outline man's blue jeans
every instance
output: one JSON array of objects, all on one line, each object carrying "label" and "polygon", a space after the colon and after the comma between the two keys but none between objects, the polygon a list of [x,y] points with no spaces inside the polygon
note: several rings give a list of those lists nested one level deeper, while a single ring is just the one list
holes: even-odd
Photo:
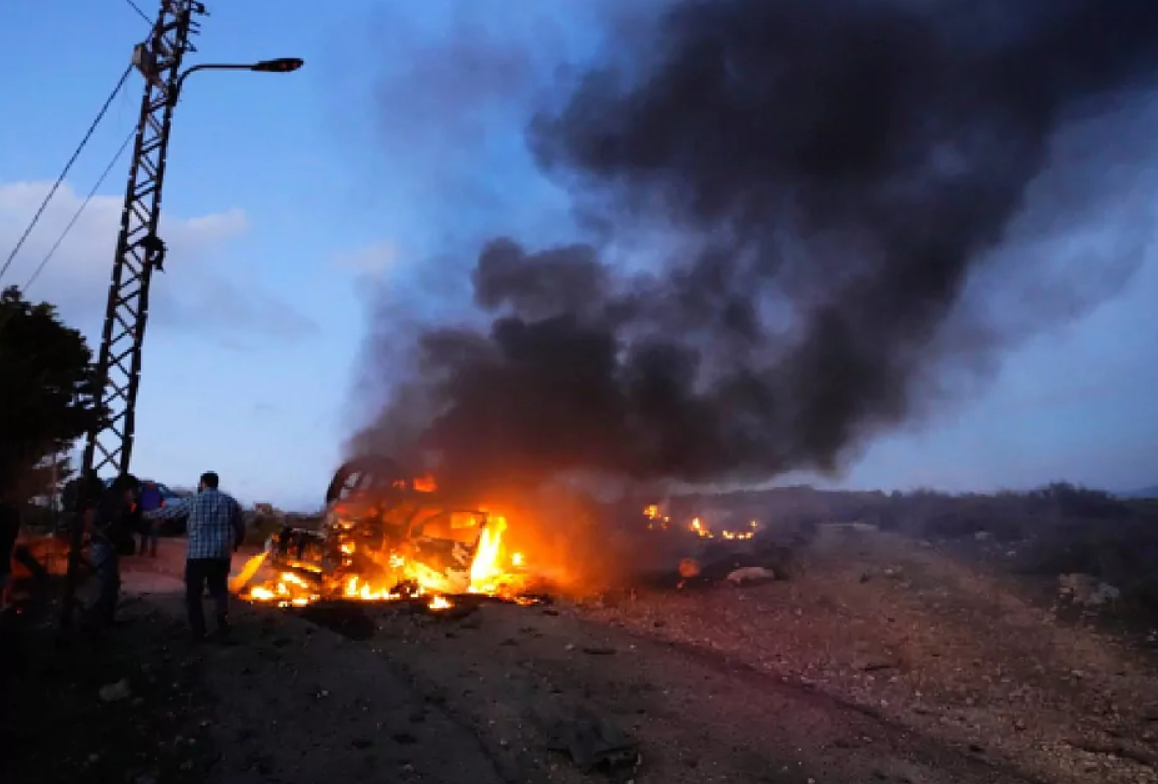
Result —
[{"label": "man's blue jeans", "polygon": [[98,599],[93,608],[95,621],[110,624],[114,621],[119,598],[121,584],[119,570],[119,556],[116,551],[110,544],[103,542],[94,542],[92,546],[91,560],[95,570],[95,577],[99,585]]},{"label": "man's blue jeans", "polygon": [[143,524],[144,527],[140,535],[140,547],[137,554],[144,556],[147,552],[153,558],[157,558],[158,539],[157,522],[149,520],[145,520]]}]

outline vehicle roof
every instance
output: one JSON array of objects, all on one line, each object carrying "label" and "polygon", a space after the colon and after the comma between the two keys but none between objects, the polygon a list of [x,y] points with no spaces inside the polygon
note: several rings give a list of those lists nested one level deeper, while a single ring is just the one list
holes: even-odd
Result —
[{"label": "vehicle roof", "polygon": [[[141,485],[149,484],[162,486],[167,488],[168,486],[161,482],[151,479],[138,479]],[[107,478],[103,480],[103,484],[107,487],[111,486],[115,478]]]}]

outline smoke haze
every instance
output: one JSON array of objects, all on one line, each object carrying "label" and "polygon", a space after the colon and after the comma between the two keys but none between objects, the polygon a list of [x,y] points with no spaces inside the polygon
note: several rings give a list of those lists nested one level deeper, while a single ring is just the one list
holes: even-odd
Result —
[{"label": "smoke haze", "polygon": [[[946,372],[991,370],[1007,336],[992,328],[965,289],[1008,237],[1032,183],[1052,164],[1053,140],[1069,121],[1117,110],[1154,86],[1158,68],[1158,4],[1150,0],[1008,0],[1003,3],[884,0],[715,0],[674,3],[620,28],[634,33],[529,121],[528,141],[542,170],[569,190],[592,242],[531,249],[513,238],[496,238],[482,247],[473,271],[474,303],[489,318],[489,329],[441,325],[407,333],[411,372],[353,447],[413,459],[418,450],[437,452],[444,481],[471,488],[535,484],[560,474],[583,471],[638,480],[759,481],[797,470],[833,472],[871,437],[923,414]],[[606,248],[656,237],[642,272],[609,263]],[[393,332],[388,350],[397,358],[399,333]]]}]

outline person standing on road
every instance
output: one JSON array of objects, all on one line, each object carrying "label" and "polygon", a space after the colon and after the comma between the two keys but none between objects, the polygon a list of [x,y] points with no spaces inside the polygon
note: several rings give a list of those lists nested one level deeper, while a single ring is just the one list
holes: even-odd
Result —
[{"label": "person standing on road", "polygon": [[153,522],[187,515],[187,552],[185,576],[187,613],[195,642],[204,639],[207,631],[203,603],[206,586],[216,605],[217,636],[224,638],[229,634],[228,611],[228,578],[231,566],[231,556],[240,546],[244,537],[244,523],[241,506],[233,497],[219,490],[219,476],[212,471],[201,475],[197,494],[173,504],[145,513],[145,517]]},{"label": "person standing on road", "polygon": [[5,609],[8,605],[11,588],[13,556],[20,526],[20,516],[19,511],[9,491],[0,485],[0,610]]},{"label": "person standing on road", "polygon": [[115,479],[91,512],[85,515],[91,546],[90,558],[100,588],[92,619],[96,628],[114,624],[120,593],[120,556],[134,552],[132,516],[140,483],[132,474],[124,474]]},{"label": "person standing on road", "polygon": [[140,540],[138,554],[142,556],[147,554],[152,558],[157,558],[158,544],[158,525],[142,512],[156,509],[162,507],[163,503],[159,488],[152,482],[145,482],[142,486],[139,503],[139,507],[142,511],[138,525]]}]

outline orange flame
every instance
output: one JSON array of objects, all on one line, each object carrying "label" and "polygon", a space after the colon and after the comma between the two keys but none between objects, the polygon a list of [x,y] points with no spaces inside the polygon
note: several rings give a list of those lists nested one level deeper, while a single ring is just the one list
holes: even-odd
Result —
[{"label": "orange flame", "polygon": [[[377,585],[358,574],[345,577],[337,592],[344,599],[374,602],[423,597],[428,598],[427,607],[432,610],[444,610],[454,605],[445,595],[446,591],[462,590],[453,587],[453,580],[421,563],[409,561],[401,552],[392,552],[385,559],[397,577],[402,576],[402,580],[392,579],[390,585]],[[481,530],[465,590],[470,593],[492,595],[503,593],[514,581],[509,569],[525,567],[526,558],[522,553],[505,554],[503,538],[508,526],[503,516],[491,516]],[[250,559],[230,584],[231,590],[252,601],[276,603],[280,606],[303,606],[321,598],[316,589],[298,574],[288,571],[282,572],[276,577],[246,591],[245,587],[267,560],[268,553],[263,553]],[[346,541],[340,547],[344,565],[348,567],[357,548],[354,542]],[[392,586],[404,582],[412,586],[404,594]]]},{"label": "orange flame", "polygon": [[[720,531],[720,537],[726,540],[748,540],[753,538],[758,527],[758,522],[752,519],[748,529],[739,531],[723,530]],[[715,534],[708,526],[703,523],[699,517],[694,517],[687,528],[702,538],[712,539],[717,538]]]},{"label": "orange flame", "polygon": [[361,581],[359,576],[355,575],[348,578],[344,591],[345,597],[367,601],[373,601],[392,600],[401,597],[384,589],[375,589],[369,584]]},{"label": "orange flame", "polygon": [[507,526],[505,518],[497,516],[491,518],[482,530],[470,573],[470,592],[475,593],[490,593],[494,591],[494,584],[504,571],[500,567],[500,558],[503,535]]}]

